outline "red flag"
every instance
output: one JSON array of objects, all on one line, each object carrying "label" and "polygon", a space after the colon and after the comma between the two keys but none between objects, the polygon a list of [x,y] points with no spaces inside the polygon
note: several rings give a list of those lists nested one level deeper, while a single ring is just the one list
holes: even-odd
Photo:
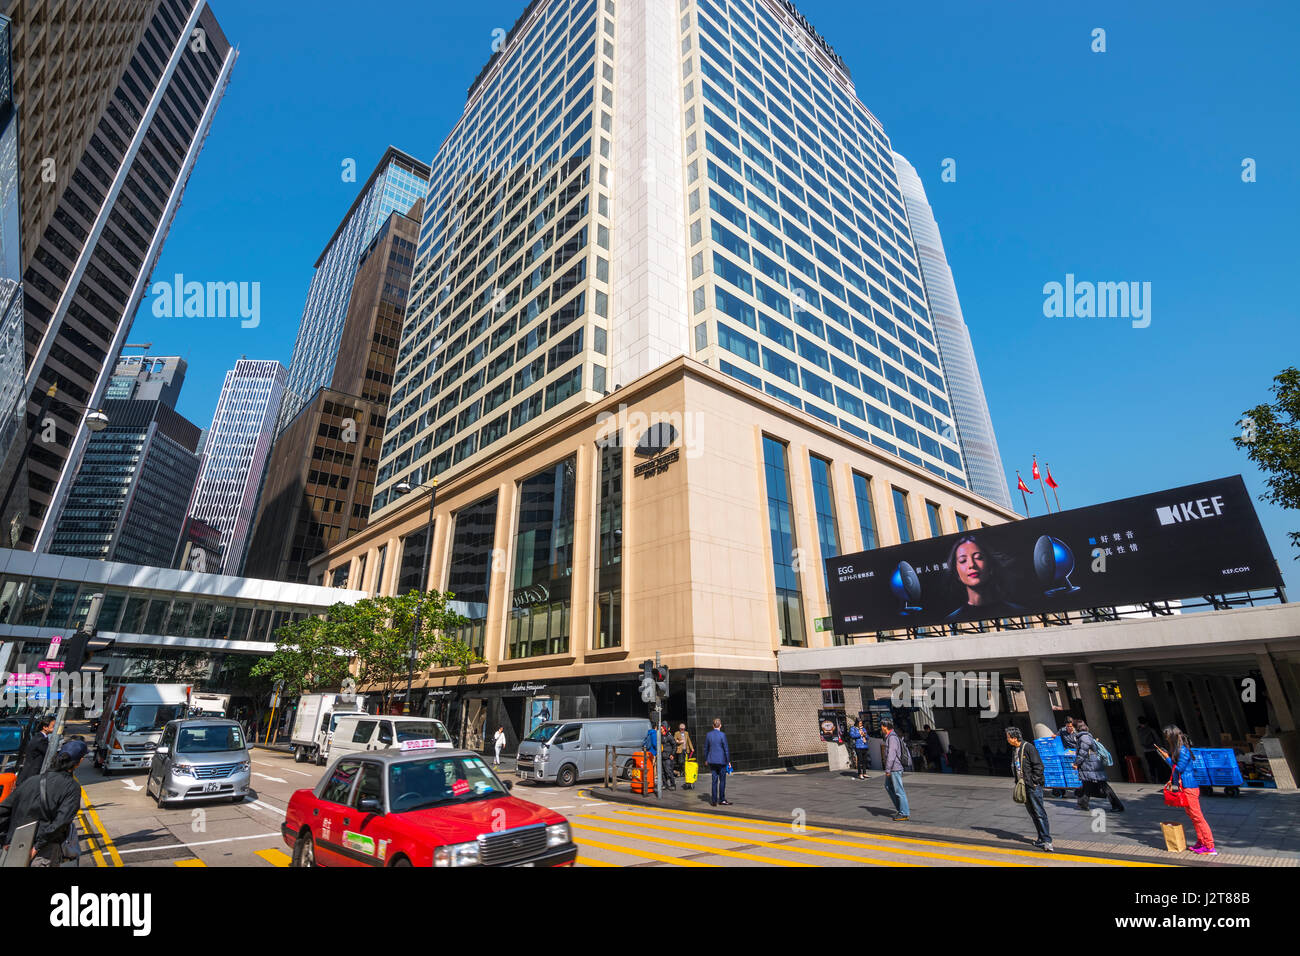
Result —
[{"label": "red flag", "polygon": [[1018,490],[1031,494],[1034,492],[1031,489],[1027,487],[1022,478],[1018,474]]},{"label": "red flag", "polygon": [[1032,478],[1035,480],[1041,480],[1041,477],[1038,465],[1037,466],[1036,456],[1034,456],[1032,470]]},{"label": "red flag", "polygon": [[1053,478],[1050,471],[1050,466],[1047,469],[1046,485],[1054,490],[1059,487]]}]

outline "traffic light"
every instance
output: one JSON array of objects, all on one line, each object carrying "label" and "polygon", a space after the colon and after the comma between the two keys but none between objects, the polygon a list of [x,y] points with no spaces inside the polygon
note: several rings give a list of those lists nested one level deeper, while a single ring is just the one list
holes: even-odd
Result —
[{"label": "traffic light", "polygon": [[666,698],[669,694],[669,671],[667,667],[661,665],[652,668],[656,695],[660,698]]},{"label": "traffic light", "polygon": [[65,671],[69,673],[80,671],[102,671],[107,667],[104,663],[92,664],[92,657],[114,644],[112,638],[96,637],[97,623],[104,596],[102,593],[92,595],[84,622],[75,634],[65,642]]},{"label": "traffic light", "polygon": [[639,689],[643,701],[649,703],[654,701],[656,697],[656,692],[653,661],[646,660],[642,662],[641,668],[642,674]]}]

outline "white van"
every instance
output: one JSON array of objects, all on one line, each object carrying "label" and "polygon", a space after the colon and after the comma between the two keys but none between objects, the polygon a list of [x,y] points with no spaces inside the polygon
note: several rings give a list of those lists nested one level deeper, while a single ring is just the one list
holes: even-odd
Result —
[{"label": "white van", "polygon": [[428,741],[425,745],[438,749],[454,749],[454,743],[443,722],[430,718],[360,714],[338,715],[332,737],[328,743],[328,756],[332,758],[345,753],[401,749],[403,742]]}]

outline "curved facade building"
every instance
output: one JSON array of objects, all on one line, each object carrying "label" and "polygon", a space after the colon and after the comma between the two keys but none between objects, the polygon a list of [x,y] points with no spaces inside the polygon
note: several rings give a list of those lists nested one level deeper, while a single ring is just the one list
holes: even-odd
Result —
[{"label": "curved facade building", "polygon": [[972,490],[1002,507],[1011,508],[1011,501],[978,367],[938,228],[919,176],[906,158],[894,151],[894,164],[918,255],[927,298],[951,399],[957,436]]}]

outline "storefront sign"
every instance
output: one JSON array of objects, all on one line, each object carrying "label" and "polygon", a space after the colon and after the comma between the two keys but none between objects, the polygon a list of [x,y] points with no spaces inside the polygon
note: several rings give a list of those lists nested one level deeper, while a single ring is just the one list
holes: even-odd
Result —
[{"label": "storefront sign", "polygon": [[527,607],[538,604],[548,603],[550,599],[550,593],[545,585],[539,583],[527,587],[515,589],[512,593],[512,605],[517,608]]},{"label": "storefront sign", "polygon": [[634,467],[634,477],[650,478],[666,471],[669,465],[679,460],[680,456],[680,448],[674,448],[659,455]]},{"label": "storefront sign", "polygon": [[510,692],[512,694],[524,693],[526,694],[544,690],[548,687],[545,683],[540,684],[529,682],[517,682],[511,685]]},{"label": "storefront sign", "polygon": [[842,741],[848,734],[846,715],[842,710],[830,709],[823,709],[818,711],[818,720],[819,732],[823,741],[828,742]]}]

